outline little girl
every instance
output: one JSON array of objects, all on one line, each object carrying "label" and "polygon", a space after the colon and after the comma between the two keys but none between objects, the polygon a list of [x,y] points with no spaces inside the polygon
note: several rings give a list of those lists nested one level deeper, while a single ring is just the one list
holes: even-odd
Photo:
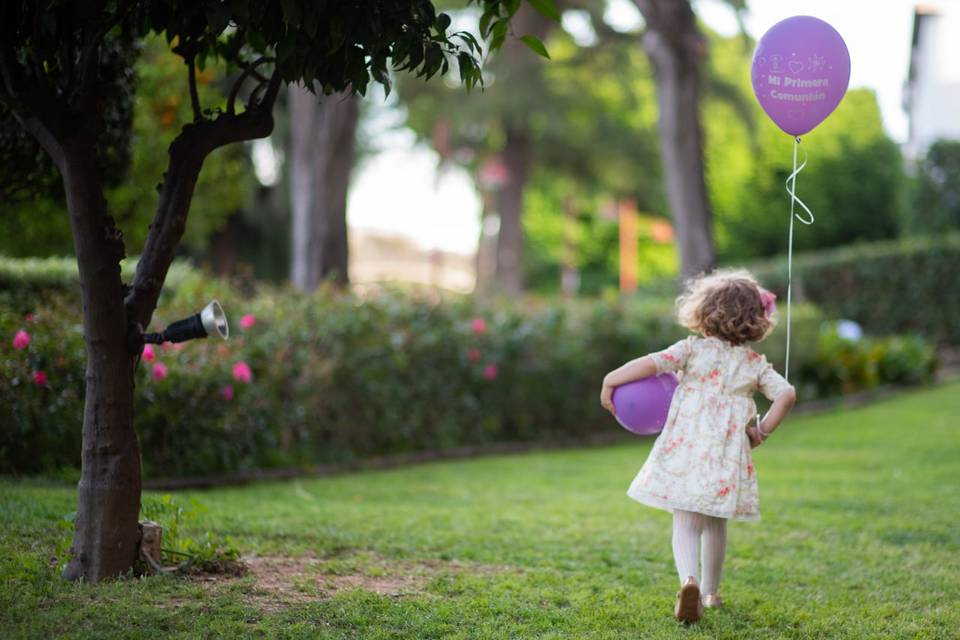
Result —
[{"label": "little girl", "polygon": [[[648,458],[630,487],[627,495],[641,503],[673,512],[673,550],[681,587],[674,613],[679,622],[697,622],[705,607],[720,607],[718,589],[725,552],[727,519],[759,520],[758,484],[750,451],[768,438],[795,404],[795,390],[768,362],[745,343],[763,340],[774,327],[775,295],[762,289],[747,270],[719,271],[691,281],[677,301],[679,323],[700,336],[691,336],[664,350],[636,359],[609,373],[603,381],[601,404],[613,413],[612,389],[625,383],[666,372],[677,372],[680,378],[663,431],[656,440]],[[774,403],[761,422],[747,426],[758,414],[752,395],[757,389]],[[702,581],[697,567],[702,546]]]}]

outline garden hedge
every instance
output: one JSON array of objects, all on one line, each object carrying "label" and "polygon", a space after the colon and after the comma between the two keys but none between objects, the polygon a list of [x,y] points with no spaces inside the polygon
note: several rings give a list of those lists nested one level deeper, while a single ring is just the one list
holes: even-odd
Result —
[{"label": "garden hedge", "polygon": [[[874,334],[914,333],[943,344],[960,344],[960,232],[936,237],[918,237],[856,245],[820,252],[795,256],[794,268],[795,290],[798,298],[816,305],[829,316],[854,319]],[[753,271],[767,284],[783,296],[786,291],[787,270],[785,260],[756,264]]]},{"label": "garden hedge", "polygon": [[[137,427],[141,436],[145,474],[154,478],[349,461],[370,456],[499,442],[564,440],[620,430],[598,405],[601,376],[627,360],[668,345],[686,334],[673,320],[671,299],[535,300],[497,302],[480,306],[470,298],[386,291],[360,296],[323,289],[311,295],[265,288],[253,295],[181,264],[162,300],[153,329],[198,310],[210,297],[221,300],[231,320],[231,341],[202,340],[145,353],[137,371]],[[44,288],[41,296],[0,290],[0,398],[3,426],[0,432],[0,473],[35,473],[75,467],[79,460],[85,358],[76,291],[68,287]],[[888,381],[920,382],[928,377],[933,359],[928,344],[885,339],[852,342],[834,339],[820,312],[810,306],[798,306],[795,316],[792,364],[801,399],[856,390]],[[780,329],[760,346],[782,368],[784,331]]]}]

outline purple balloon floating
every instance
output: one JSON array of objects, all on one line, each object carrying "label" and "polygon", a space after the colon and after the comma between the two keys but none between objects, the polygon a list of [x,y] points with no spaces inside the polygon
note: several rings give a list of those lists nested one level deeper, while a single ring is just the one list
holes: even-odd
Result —
[{"label": "purple balloon floating", "polygon": [[677,379],[672,373],[665,373],[657,376],[647,378],[628,383],[615,388],[612,397],[615,409],[615,417],[622,427],[638,435],[651,435],[659,433],[663,429],[668,416],[673,395],[678,383]]},{"label": "purple balloon floating", "polygon": [[850,73],[850,56],[844,41],[838,32],[827,22],[811,16],[794,16],[778,22],[761,37],[752,60],[751,77],[754,93],[765,112],[782,130],[793,136],[799,136],[810,131],[825,119],[839,104],[847,89]]}]

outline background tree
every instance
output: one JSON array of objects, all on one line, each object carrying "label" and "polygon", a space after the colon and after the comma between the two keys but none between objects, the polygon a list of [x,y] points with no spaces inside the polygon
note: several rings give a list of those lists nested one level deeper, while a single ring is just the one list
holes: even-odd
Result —
[{"label": "background tree", "polygon": [[[803,137],[801,154],[807,152],[810,162],[798,178],[798,193],[816,216],[815,224],[798,228],[794,240],[796,249],[807,250],[826,248],[855,242],[896,237],[898,233],[906,194],[901,154],[897,146],[884,131],[876,96],[866,88],[849,91],[834,114],[813,131]],[[710,165],[717,174],[711,182],[712,195],[717,205],[717,236],[722,259],[727,260],[770,256],[784,252],[789,203],[783,185],[791,169],[792,139],[761,115],[756,106],[758,122],[755,145],[744,135],[736,135],[736,123],[728,124],[723,146],[718,144]]]},{"label": "background tree", "polygon": [[[453,88],[439,83],[425,84],[414,79],[405,79],[398,83],[398,90],[408,112],[407,123],[421,139],[428,140],[441,156],[441,161],[463,164],[477,177],[488,161],[493,161],[501,175],[497,185],[486,195],[484,217],[495,214],[499,220],[499,230],[496,236],[494,279],[493,286],[501,293],[517,293],[523,289],[523,198],[535,161],[533,151],[541,132],[540,125],[552,114],[551,89],[544,78],[545,59],[526,43],[516,38],[505,41],[504,47],[488,61],[485,72],[490,80],[482,93],[469,101],[463,101]],[[537,39],[547,38],[560,14],[543,15],[529,7],[519,9],[512,27],[518,33],[535,35]],[[480,23],[480,30],[486,33],[490,26]],[[467,14],[464,19],[480,17]]]},{"label": "background tree", "polygon": [[[714,268],[715,252],[711,228],[712,218],[704,171],[704,145],[700,111],[703,70],[708,51],[708,41],[698,26],[689,0],[634,0],[646,23],[643,45],[653,67],[657,85],[658,121],[666,194],[677,235],[683,277],[689,277]],[[727,3],[739,12],[745,6],[743,0],[731,0]]]},{"label": "background tree", "polygon": [[[444,85],[400,82],[400,93],[408,112],[408,124],[440,153],[444,162],[460,163],[473,173],[483,191],[483,172],[490,158],[500,159],[505,139],[505,119],[522,107],[530,142],[531,165],[524,204],[525,269],[530,285],[540,290],[555,290],[562,264],[573,262],[582,275],[583,291],[594,292],[617,282],[617,218],[609,213],[610,204],[619,199],[633,200],[643,214],[668,217],[658,115],[658,90],[649,58],[637,44],[641,32],[617,32],[604,21],[605,1],[563,3],[565,19],[574,16],[593,36],[579,45],[563,29],[553,29],[547,38],[552,60],[548,65],[536,66],[526,75],[499,73],[498,60],[489,65],[494,78],[479,100],[462,102]],[[712,48],[699,83],[712,134],[733,127],[741,138],[735,141],[737,152],[755,143],[752,128],[755,114],[752,94],[741,92],[742,77],[749,79],[742,61],[752,47],[740,37],[726,39],[705,33],[721,50],[715,67]],[[662,242],[645,237],[642,268],[649,277],[672,275],[671,260],[664,260]],[[567,248],[570,237],[576,238],[576,251]],[[496,203],[487,197],[485,205],[493,209]],[[717,164],[719,177],[726,169]],[[703,148],[712,147],[708,137]]]},{"label": "background tree", "polygon": [[932,145],[918,165],[915,184],[913,190],[913,206],[909,215],[904,218],[903,228],[912,233],[941,232],[960,228],[960,141],[939,140]]},{"label": "background tree", "polygon": [[359,114],[359,100],[349,91],[325,96],[319,103],[312,93],[300,87],[291,87],[287,95],[291,129],[289,142],[290,156],[289,172],[291,211],[291,260],[290,277],[294,287],[310,292],[328,277],[341,286],[348,282],[348,245],[346,212],[347,194],[354,157],[354,145]]},{"label": "background tree", "polygon": [[[165,167],[165,151],[176,133],[193,118],[190,102],[181,91],[183,61],[169,54],[169,47],[161,36],[150,36],[130,47],[130,56],[124,62],[122,81],[128,84],[131,121],[108,123],[104,131],[117,140],[116,163],[103,171],[111,212],[128,246],[141,247],[146,236],[157,192],[156,185]],[[9,119],[0,129],[13,138],[0,162],[3,171],[5,196],[0,201],[0,252],[13,256],[48,256],[73,254],[73,245],[69,226],[62,224],[65,205],[63,187],[53,163],[35,140],[14,121],[12,113],[4,110],[0,117]],[[209,237],[223,226],[227,218],[250,204],[253,183],[249,158],[242,146],[237,145],[209,158],[195,188],[193,203],[196,213],[188,218],[184,249],[197,256],[206,248]],[[196,73],[200,102],[216,104],[223,101],[228,90],[225,65],[212,60]],[[44,172],[48,184],[25,184],[22,176],[25,168]]]},{"label": "background tree", "polygon": [[[140,451],[133,425],[133,384],[136,359],[129,340],[149,325],[168,270],[184,232],[191,201],[205,158],[220,147],[269,135],[273,126],[272,109],[281,85],[286,82],[303,82],[329,93],[349,89],[362,94],[371,79],[387,85],[390,66],[430,77],[449,69],[448,57],[456,57],[462,82],[471,87],[480,82],[477,41],[470,33],[448,33],[450,19],[426,0],[385,0],[370,6],[345,3],[198,0],[189,4],[153,1],[85,2],[23,0],[4,4],[0,18],[0,102],[49,154],[62,179],[79,271],[87,359],[81,481],[71,559],[64,576],[95,581],[128,570],[136,555],[141,483]],[[192,117],[169,146],[167,168],[158,189],[157,204],[134,280],[129,286],[121,281],[119,262],[125,255],[124,237],[108,213],[104,181],[111,158],[105,132],[122,96],[115,95],[116,69],[126,72],[130,66],[109,64],[110,42],[124,48],[150,33],[163,33],[173,52],[183,60]],[[222,105],[205,110],[198,91],[197,72],[207,59],[219,59],[240,72]],[[484,20],[496,30],[493,44],[500,44],[520,1],[483,0]]]},{"label": "background tree", "polygon": [[[0,251],[13,256],[36,255],[63,255],[71,253],[73,248],[69,227],[58,223],[62,216],[65,197],[63,185],[56,165],[29,131],[20,126],[15,115],[0,102],[0,167],[3,177],[0,187]],[[132,135],[135,79],[131,66],[137,55],[137,47],[132,41],[109,37],[101,47],[99,69],[102,95],[109,100],[109,109],[101,114],[105,133],[97,140],[97,151],[103,164],[105,185],[110,188],[122,183],[127,177],[130,161],[130,140]],[[6,13],[0,13],[0,19],[6,20]]]}]

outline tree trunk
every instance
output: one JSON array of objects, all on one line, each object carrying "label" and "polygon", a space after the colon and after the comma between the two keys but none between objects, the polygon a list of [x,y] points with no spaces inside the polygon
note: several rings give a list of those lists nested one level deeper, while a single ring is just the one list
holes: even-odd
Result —
[{"label": "tree trunk", "polygon": [[63,572],[65,577],[93,582],[122,573],[131,567],[136,557],[141,484],[141,461],[138,439],[133,425],[134,407],[133,359],[126,347],[127,321],[119,263],[124,254],[122,237],[107,214],[94,146],[91,141],[65,150],[62,172],[79,271],[87,361],[83,432],[82,467],[71,560]]},{"label": "tree trunk", "polygon": [[713,269],[715,258],[711,227],[711,213],[706,190],[703,161],[703,139],[699,108],[701,68],[706,56],[706,41],[696,24],[696,19],[688,0],[635,0],[646,21],[646,30],[643,40],[645,50],[652,63],[656,77],[662,159],[666,182],[666,195],[676,229],[680,252],[682,277],[688,278]]},{"label": "tree trunk", "polygon": [[[506,182],[499,190],[497,203],[500,222],[496,256],[495,287],[500,294],[514,295],[524,290],[523,262],[524,236],[522,222],[524,192],[531,172],[532,154],[531,136],[528,122],[529,112],[536,106],[531,104],[516,104],[504,118],[505,143],[500,155],[507,174]],[[508,37],[502,49],[503,60],[498,70],[506,84],[536,87],[541,81],[545,61],[527,47],[519,38],[529,34],[543,41],[555,23],[525,3],[518,10],[511,23],[511,30],[517,35]]]},{"label": "tree trunk", "polygon": [[525,127],[516,129],[508,128],[502,158],[509,177],[499,193],[499,204],[500,226],[497,244],[497,256],[495,277],[496,287],[500,293],[511,295],[522,293],[524,286],[522,254],[524,238],[522,224],[523,201],[526,183],[529,177],[531,153],[529,137]]},{"label": "tree trunk", "polygon": [[[160,191],[157,209],[131,288],[123,285],[119,263],[124,256],[123,236],[107,213],[97,153],[97,136],[101,128],[96,80],[77,96],[74,109],[42,82],[19,91],[9,69],[9,61],[0,53],[0,65],[7,95],[2,96],[14,115],[52,158],[62,177],[78,266],[87,361],[80,482],[71,559],[64,570],[64,578],[94,582],[126,572],[135,562],[139,538],[138,521],[142,480],[139,442],[134,427],[134,357],[129,350],[128,336],[148,326],[184,229],[192,195],[205,156],[225,144],[268,136],[273,128],[272,108],[282,80],[275,70],[259,100],[237,115],[230,100],[227,111],[213,120],[202,118],[197,104],[195,121],[185,126],[169,148],[170,160]],[[84,78],[97,78],[98,49],[93,45],[84,67]]]},{"label": "tree trunk", "polygon": [[530,140],[524,127],[524,130],[508,129],[506,143],[503,149],[503,163],[507,170],[507,180],[500,192],[500,233],[497,237],[497,260],[496,283],[498,291],[509,295],[523,292],[523,223],[521,219],[523,212],[523,196],[530,173]]},{"label": "tree trunk", "polygon": [[288,93],[292,132],[290,186],[292,214],[291,227],[291,280],[296,288],[306,291],[314,290],[324,279],[331,278],[339,285],[348,283],[348,246],[346,212],[346,201],[354,153],[354,141],[359,109],[359,98],[343,93],[320,97],[300,87],[291,86]]}]

